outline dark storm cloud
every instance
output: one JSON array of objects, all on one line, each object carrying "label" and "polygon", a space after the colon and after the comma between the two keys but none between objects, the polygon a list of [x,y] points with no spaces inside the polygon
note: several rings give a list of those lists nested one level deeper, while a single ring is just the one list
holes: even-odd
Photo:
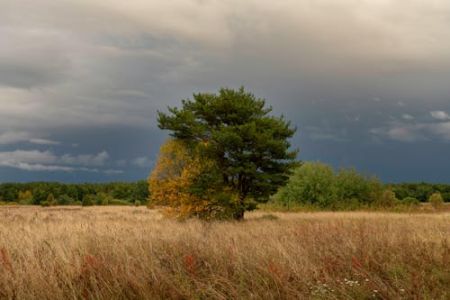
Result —
[{"label": "dark storm cloud", "polygon": [[[450,40],[445,38],[450,32],[450,4],[444,0],[430,2],[413,0],[407,4],[392,0],[299,1],[295,0],[206,1],[182,0],[169,1],[69,0],[54,1],[46,0],[0,0],[0,151],[7,153],[18,151],[49,151],[57,157],[87,155],[94,156],[105,150],[110,156],[103,166],[72,165],[48,171],[86,172],[86,168],[99,169],[101,175],[89,174],[62,176],[63,180],[101,179],[109,168],[109,178],[125,179],[145,176],[165,135],[157,132],[155,118],[156,110],[161,110],[198,91],[214,91],[221,86],[237,87],[244,85],[261,97],[267,98],[277,114],[283,113],[299,127],[299,133],[293,144],[301,146],[301,159],[321,159],[336,165],[354,165],[368,171],[380,171],[375,165],[392,152],[397,153],[415,143],[429,143],[435,148],[446,147],[450,136],[447,116],[450,112]],[[389,179],[406,178],[402,172],[385,167],[379,175]],[[0,168],[0,179],[16,179],[21,176]],[[357,158],[360,153],[370,153],[371,165]],[[368,152],[366,148],[374,147],[380,149],[377,153]],[[124,168],[123,175],[113,171]],[[46,163],[52,166],[61,159]],[[440,177],[450,179],[449,173]],[[439,156],[431,164],[438,164]]]}]

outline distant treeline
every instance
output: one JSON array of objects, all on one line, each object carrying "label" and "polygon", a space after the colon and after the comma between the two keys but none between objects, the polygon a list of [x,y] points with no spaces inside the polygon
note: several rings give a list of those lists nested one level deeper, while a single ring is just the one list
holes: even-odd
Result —
[{"label": "distant treeline", "polygon": [[426,202],[429,197],[434,193],[439,192],[442,196],[445,202],[450,202],[450,184],[433,184],[427,183],[421,182],[423,183],[406,183],[392,184],[388,184],[388,187],[395,193],[397,198],[402,199],[409,197],[414,198],[422,202]]},{"label": "distant treeline", "polygon": [[[70,205],[74,204],[97,205],[107,205],[134,204],[138,203],[143,204],[147,203],[149,195],[148,183],[144,180],[133,182],[89,183],[71,184],[52,182],[14,183],[0,183],[0,202],[38,205],[47,204]],[[450,201],[450,184],[410,183],[401,183],[397,184],[387,184],[386,187],[394,192],[398,199],[414,198],[421,202],[426,202],[433,193],[439,192],[446,203]],[[357,183],[350,180],[352,185]]]},{"label": "distant treeline", "polygon": [[146,204],[149,195],[147,182],[143,180],[142,181],[132,182],[91,183],[71,184],[52,182],[14,183],[0,183],[0,201],[4,203],[12,203],[42,205],[82,205],[107,205]]}]

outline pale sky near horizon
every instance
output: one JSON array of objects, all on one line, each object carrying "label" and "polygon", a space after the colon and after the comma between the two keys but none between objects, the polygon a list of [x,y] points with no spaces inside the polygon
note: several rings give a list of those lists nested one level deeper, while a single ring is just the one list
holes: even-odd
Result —
[{"label": "pale sky near horizon", "polygon": [[283,114],[299,128],[292,144],[300,149],[299,159],[324,161],[336,167],[354,167],[363,172],[376,175],[386,181],[417,181],[450,182],[450,2],[446,0],[412,0],[408,1],[380,0],[249,0],[245,1],[171,0],[0,0],[0,181],[58,180],[63,181],[113,181],[145,178],[151,169],[160,145],[167,135],[156,127],[156,111],[175,105],[195,92],[215,92],[222,86],[237,88],[242,85],[272,106],[275,114]]}]

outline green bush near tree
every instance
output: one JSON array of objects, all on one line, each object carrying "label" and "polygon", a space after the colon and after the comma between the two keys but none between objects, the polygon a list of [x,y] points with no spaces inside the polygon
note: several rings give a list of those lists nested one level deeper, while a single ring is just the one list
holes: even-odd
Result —
[{"label": "green bush near tree", "polygon": [[357,172],[353,169],[342,169],[336,172],[328,165],[320,162],[307,162],[295,169],[286,186],[282,187],[273,198],[272,201],[288,208],[293,206],[314,207],[323,209],[342,210],[351,210],[374,205],[379,201],[390,202],[394,201],[388,198],[392,195],[383,195],[383,184],[376,178],[363,175]]}]

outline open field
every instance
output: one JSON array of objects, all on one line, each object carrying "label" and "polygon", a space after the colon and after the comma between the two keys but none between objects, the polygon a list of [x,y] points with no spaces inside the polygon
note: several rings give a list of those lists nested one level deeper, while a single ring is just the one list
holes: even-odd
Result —
[{"label": "open field", "polygon": [[248,213],[244,222],[227,222],[205,223],[196,220],[179,222],[162,219],[157,211],[139,207],[55,207],[49,208],[16,206],[0,208],[0,299],[60,299],[64,298],[103,299],[202,299],[206,298],[225,299],[292,299],[296,298],[331,299],[450,299],[450,214],[400,214],[355,212],[347,213]]}]

